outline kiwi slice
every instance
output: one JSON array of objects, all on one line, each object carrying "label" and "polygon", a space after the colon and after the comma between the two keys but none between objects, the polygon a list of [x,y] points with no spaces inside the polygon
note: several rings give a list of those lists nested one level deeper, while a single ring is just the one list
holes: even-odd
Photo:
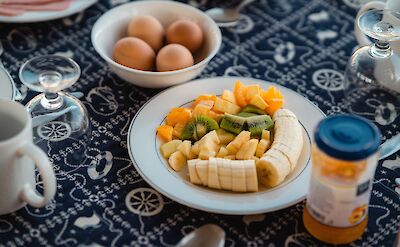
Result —
[{"label": "kiwi slice", "polygon": [[246,118],[247,125],[248,129],[251,133],[252,136],[259,136],[261,135],[263,130],[265,129],[269,129],[273,126],[273,122],[270,116],[266,115],[257,115],[259,116],[255,116]]},{"label": "kiwi slice", "polygon": [[254,116],[258,116],[258,114],[246,112],[241,112],[237,114],[236,115],[236,116],[245,117],[245,118]]},{"label": "kiwi slice", "polygon": [[182,132],[181,137],[182,140],[192,140],[197,141],[203,137],[204,135],[213,130],[215,130],[219,128],[218,123],[213,119],[209,117],[202,115],[200,115],[195,117],[192,121],[186,124]]},{"label": "kiwi slice", "polygon": [[246,121],[246,119],[242,117],[233,115],[226,113],[225,113],[220,125],[221,128],[233,133],[239,134],[242,131]]},{"label": "kiwi slice", "polygon": [[263,115],[267,114],[266,112],[255,106],[251,105],[248,105],[244,107],[241,112],[254,113],[254,114]]}]

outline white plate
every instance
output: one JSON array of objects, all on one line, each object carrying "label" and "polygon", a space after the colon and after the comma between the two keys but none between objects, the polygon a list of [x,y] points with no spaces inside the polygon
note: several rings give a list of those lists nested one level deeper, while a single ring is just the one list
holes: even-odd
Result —
[{"label": "white plate", "polygon": [[[311,135],[318,122],[325,117],[324,113],[307,99],[293,91],[281,86],[250,78],[230,77],[218,77],[197,80],[165,90],[147,102],[138,112],[131,123],[128,135],[128,150],[131,158],[137,170],[146,181],[157,190],[166,196],[185,205],[202,210],[216,213],[244,215],[273,211],[290,206],[304,199],[308,191],[311,163],[310,159],[311,147]],[[236,193],[220,190],[214,190],[194,185],[188,181],[187,170],[178,173],[173,171],[159,152],[160,143],[156,135],[156,128],[163,122],[166,115],[172,108],[186,105],[190,103],[201,94],[221,94],[224,89],[233,89],[235,81],[239,79],[246,84],[259,83],[264,89],[271,85],[275,85],[284,95],[285,103],[284,107],[294,112],[304,128],[303,134],[305,142],[302,153],[296,168],[285,180],[280,186],[271,189],[263,188],[258,192],[252,193]]]},{"label": "white plate", "polygon": [[13,80],[9,74],[5,69],[0,66],[0,99],[5,99],[12,100],[14,99],[15,89],[15,85]]},{"label": "white plate", "polygon": [[79,12],[87,8],[97,2],[97,0],[74,0],[67,9],[60,11],[28,11],[23,14],[16,16],[0,16],[0,22],[11,23],[31,23],[36,22],[47,21],[62,18]]}]

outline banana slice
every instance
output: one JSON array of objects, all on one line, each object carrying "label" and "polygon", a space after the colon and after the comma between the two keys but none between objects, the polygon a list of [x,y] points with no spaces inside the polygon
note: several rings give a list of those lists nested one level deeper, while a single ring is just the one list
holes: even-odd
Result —
[{"label": "banana slice", "polygon": [[243,163],[245,169],[246,183],[246,191],[251,192],[259,191],[258,190],[258,181],[256,168],[255,161],[253,160],[246,160],[241,162]]},{"label": "banana slice", "polygon": [[285,155],[279,151],[270,149],[256,164],[257,170],[258,180],[264,185],[268,187],[273,187],[278,185],[283,182],[283,181],[290,171],[290,165],[289,161]]},{"label": "banana slice", "polygon": [[217,159],[213,158],[211,158],[209,159],[208,168],[208,187],[216,189],[221,189],[220,183],[219,180],[218,172]]},{"label": "banana slice", "polygon": [[196,163],[196,169],[198,176],[199,177],[201,181],[204,186],[208,186],[208,160],[198,160]]},{"label": "banana slice", "polygon": [[218,173],[219,180],[221,188],[227,190],[232,190],[232,174],[230,164],[230,160],[224,159],[217,159]]},{"label": "banana slice", "polygon": [[200,160],[198,159],[187,160],[188,168],[189,172],[190,182],[194,184],[202,185],[202,182],[199,177],[196,170],[196,163]]},{"label": "banana slice", "polygon": [[246,187],[246,175],[244,166],[242,161],[234,160],[236,161],[228,161],[230,162],[232,177],[232,191],[239,192],[246,192],[247,188]]}]

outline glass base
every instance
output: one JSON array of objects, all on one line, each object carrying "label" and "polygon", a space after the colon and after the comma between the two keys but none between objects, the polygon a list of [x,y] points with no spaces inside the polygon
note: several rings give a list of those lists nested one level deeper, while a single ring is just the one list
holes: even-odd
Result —
[{"label": "glass base", "polygon": [[75,167],[80,165],[86,156],[85,153],[90,142],[91,138],[91,129],[86,108],[79,100],[72,96],[65,93],[59,93],[62,104],[58,109],[47,108],[42,103],[45,94],[41,94],[33,98],[26,106],[32,117],[34,143],[44,150],[53,161],[62,160],[66,164]]}]

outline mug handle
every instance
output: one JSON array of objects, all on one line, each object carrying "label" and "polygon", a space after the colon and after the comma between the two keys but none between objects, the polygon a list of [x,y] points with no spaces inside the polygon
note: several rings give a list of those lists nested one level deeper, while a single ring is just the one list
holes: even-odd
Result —
[{"label": "mug handle", "polygon": [[361,7],[357,14],[354,25],[354,30],[357,41],[360,46],[366,46],[371,44],[372,43],[369,39],[360,29],[357,22],[358,19],[361,14],[371,9],[385,9],[386,5],[385,2],[373,1],[372,2],[368,2]]},{"label": "mug handle", "polygon": [[44,186],[44,191],[43,196],[38,194],[34,186],[30,184],[26,184],[21,194],[22,200],[26,202],[30,205],[37,208],[42,207],[48,203],[54,197],[56,190],[56,180],[54,172],[46,154],[39,148],[31,143],[28,143],[17,150],[17,155],[22,156],[26,155],[31,158],[34,162],[40,173]]}]

